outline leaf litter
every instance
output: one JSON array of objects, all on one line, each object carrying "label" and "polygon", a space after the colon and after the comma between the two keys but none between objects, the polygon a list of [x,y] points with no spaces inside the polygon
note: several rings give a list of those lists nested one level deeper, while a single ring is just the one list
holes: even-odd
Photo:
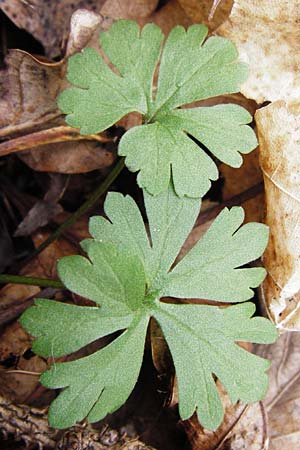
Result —
[{"label": "leaf litter", "polygon": [[[286,445],[292,449],[294,448],[298,450],[298,445],[297,436],[298,430],[297,419],[295,416],[295,422],[293,419],[291,426],[287,430],[287,424],[286,417],[293,414],[297,409],[297,403],[295,403],[297,394],[296,385],[297,387],[296,379],[297,375],[295,375],[295,383],[291,381],[292,390],[294,389],[295,394],[294,397],[295,400],[291,400],[291,396],[287,394],[287,403],[289,406],[288,413],[283,405],[285,398],[285,394],[289,388],[283,388],[283,392],[280,396],[281,401],[280,401],[271,407],[274,408],[274,415],[272,415],[272,410],[268,410],[269,420],[269,426],[268,433],[271,438],[270,447],[268,448],[273,449],[282,448]],[[187,8],[183,9],[183,2],[170,1],[171,2],[166,2],[166,5],[162,7],[157,11],[152,12],[149,17],[161,26],[163,30],[168,32],[174,25],[180,23],[186,26],[190,25],[192,23],[193,19],[191,14],[187,15]],[[287,96],[287,102],[294,102],[295,98],[293,96],[296,90],[289,89],[289,93],[287,95],[285,90],[282,88],[284,81],[284,75],[281,80],[276,79],[275,70],[271,75],[274,80],[275,78],[275,89],[273,89],[273,83],[269,84],[271,90],[273,91],[271,93],[261,80],[265,81],[264,80],[264,74],[267,74],[266,68],[258,68],[258,72],[253,74],[253,81],[250,77],[251,82],[254,87],[252,91],[253,95],[249,93],[252,88],[248,89],[247,95],[249,95],[254,98],[259,102],[266,96],[271,100],[281,99],[282,93]],[[290,367],[292,366],[287,362],[287,355],[290,355],[292,361],[296,361],[298,357],[295,357],[296,353],[292,346],[291,341],[296,342],[297,334],[293,333],[282,336],[279,342],[281,342],[281,347],[274,347],[278,344],[273,345],[274,351],[265,352],[261,355],[274,361],[275,367],[276,355],[284,353],[285,357],[283,357],[280,365],[281,369],[284,368],[286,372],[286,382],[288,386],[289,380],[293,378],[293,371]],[[257,434],[263,437],[265,424],[264,419],[259,424],[259,417],[261,417],[262,409],[257,406],[256,414],[255,412],[255,408],[253,409],[255,418],[252,416],[250,420],[250,424],[257,423]],[[236,439],[240,441],[241,448],[245,447],[252,450],[252,443],[250,444],[245,435],[245,429],[248,430],[249,429],[249,425],[242,424],[240,430],[238,429],[236,434],[237,438]],[[278,6],[280,4],[281,11],[285,9],[290,18],[292,18],[291,9],[287,7],[286,2],[282,2],[278,2]],[[206,436],[207,434],[206,430],[200,430],[195,422],[195,429],[198,434],[202,434]],[[258,17],[258,13],[254,5],[253,9],[249,13],[255,15],[255,19],[251,19],[253,25],[253,20],[256,22],[256,17]],[[147,22],[147,18],[146,14],[141,13],[140,21],[141,24]],[[239,30],[237,33],[235,30],[235,36],[231,37],[231,39],[235,40],[235,37],[243,36],[243,30]],[[295,53],[294,49],[298,47],[296,46],[292,47],[291,44],[292,51],[285,52],[284,58],[288,57],[288,55]],[[216,442],[208,440],[215,438],[209,437],[206,442],[207,442],[207,448],[209,449],[213,446],[212,442]],[[244,19],[240,16],[235,22],[234,26],[238,25],[238,20],[241,24]],[[224,173],[225,181],[231,181],[229,175]],[[278,126],[276,125],[274,126],[271,117],[270,122],[273,130]],[[224,449],[228,447],[228,445],[233,445],[233,443],[229,444],[227,441],[227,447],[226,446],[226,441],[224,441]],[[254,29],[250,34],[251,38],[255,40],[253,36],[255,35]],[[289,19],[287,27],[294,27]],[[271,390],[273,383],[272,379],[273,368],[270,373],[271,375]],[[263,92],[262,95],[260,87],[257,92],[257,87],[261,84]],[[224,404],[224,397],[223,393],[219,390],[223,402]],[[273,53],[275,53],[278,46],[279,45],[275,44]],[[266,38],[267,46],[268,46],[271,38]],[[266,132],[263,128],[260,132],[262,136],[262,134],[266,134]],[[264,448],[262,443],[261,447],[257,447],[253,446],[254,449],[259,448]],[[264,39],[260,37],[261,44],[263,47],[263,41]],[[231,416],[232,418],[232,413],[228,413],[229,421]],[[285,228],[284,221],[282,221],[282,226],[284,230]],[[286,31],[283,30],[282,35],[283,37],[285,35]],[[194,7],[192,0],[190,3],[192,8]],[[269,140],[266,145],[270,146],[270,137]],[[281,15],[276,15],[278,21],[280,16]],[[241,183],[241,190],[243,190],[242,181]],[[77,45],[73,45],[73,49],[75,49]],[[41,126],[38,122],[37,126],[38,128]],[[225,424],[226,422],[227,413],[225,416]],[[269,9],[268,14],[273,11]],[[290,34],[296,36],[298,35],[294,33]],[[267,33],[268,26],[265,26]],[[253,66],[250,72],[253,73]],[[242,2],[235,2],[236,4],[238,3],[242,4]],[[297,17],[296,12],[293,17]],[[266,191],[268,191],[268,186],[266,186]],[[54,118],[54,123],[55,125],[56,118]],[[279,70],[277,70],[276,73],[279,74]],[[240,44],[237,42],[238,48]],[[278,231],[282,234],[282,230]],[[284,339],[286,343],[282,343]],[[294,338],[290,339],[291,335]],[[213,2],[206,2],[211,4]],[[268,25],[269,23],[267,20],[266,22]],[[266,449],[268,444],[266,442]],[[29,126],[28,130],[31,131]],[[63,157],[62,160],[60,164],[63,162]],[[231,447],[234,448],[240,448],[238,447]],[[276,40],[271,42],[277,42]],[[291,114],[294,114],[293,110]],[[275,189],[273,185],[272,189]],[[26,294],[25,296],[22,298],[26,298]],[[271,6],[273,9],[274,5]],[[220,6],[222,3],[220,1]],[[232,14],[235,10],[234,8]],[[5,111],[5,106],[3,110]],[[1,118],[4,116],[2,114]],[[51,120],[53,118],[49,117]],[[282,346],[284,348],[281,350]],[[236,428],[234,426],[233,430]],[[225,26],[228,28],[228,25]],[[72,49],[72,46],[69,47]],[[279,125],[282,126],[282,123]],[[274,407],[277,406],[277,409]],[[263,59],[262,57],[261,63]],[[252,406],[250,409],[252,410]],[[192,436],[191,441],[192,443]]]}]

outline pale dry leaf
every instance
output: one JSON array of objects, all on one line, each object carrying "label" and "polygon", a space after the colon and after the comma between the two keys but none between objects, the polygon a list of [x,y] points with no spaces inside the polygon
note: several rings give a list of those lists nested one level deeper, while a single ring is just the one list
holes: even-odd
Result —
[{"label": "pale dry leaf", "polygon": [[69,58],[71,56],[75,53],[80,51],[89,44],[88,43],[93,35],[99,27],[103,20],[103,18],[100,14],[84,9],[79,9],[72,14],[70,22],[70,30],[65,54],[65,58]]},{"label": "pale dry leaf", "polygon": [[193,450],[229,450],[264,450],[267,441],[266,424],[266,419],[262,403],[255,403],[250,405],[246,405],[240,402],[232,405],[225,390],[218,381],[217,386],[221,397],[225,412],[224,419],[219,428],[213,432],[202,428],[195,416],[183,423]]},{"label": "pale dry leaf", "polygon": [[270,441],[269,450],[298,450],[300,438],[300,374],[299,369],[300,347],[300,334],[297,332],[284,333],[273,345],[256,346],[256,353],[264,358],[272,359],[272,365],[269,374],[269,388],[267,396],[264,403],[268,417],[268,430]]},{"label": "pale dry leaf", "polygon": [[257,127],[260,145],[260,161],[265,183],[266,213],[266,222],[270,229],[270,237],[268,246],[264,255],[264,265],[268,274],[262,286],[262,293],[266,307],[279,329],[300,330],[300,111],[295,108],[287,107],[283,101],[279,101],[257,111],[256,116]]},{"label": "pale dry leaf", "polygon": [[230,13],[233,5],[233,0],[219,0],[216,5],[216,0],[178,0],[185,12],[194,22],[203,23],[209,27],[210,31],[214,30],[226,20]]},{"label": "pale dry leaf", "polygon": [[247,97],[254,99],[259,103],[266,101],[284,100],[288,103],[299,103],[300,93],[300,29],[299,25],[300,15],[300,4],[298,0],[283,0],[279,1],[261,0],[254,0],[250,2],[246,0],[235,0],[231,14],[226,22],[217,30],[217,34],[230,39],[236,44],[241,60],[249,65],[249,76],[246,82],[242,85],[241,92]]},{"label": "pale dry leaf", "polygon": [[28,1],[12,0],[0,0],[0,9],[20,28],[24,29],[30,33],[43,44],[47,56],[54,57],[61,55],[61,51],[63,43],[69,31],[69,23],[72,13],[78,9],[85,8],[98,13],[106,0],[32,0]]}]

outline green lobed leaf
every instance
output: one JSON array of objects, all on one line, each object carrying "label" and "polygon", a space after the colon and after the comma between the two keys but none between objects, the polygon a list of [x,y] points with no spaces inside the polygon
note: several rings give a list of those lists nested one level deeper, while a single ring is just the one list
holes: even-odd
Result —
[{"label": "green lobed leaf", "polygon": [[29,332],[36,336],[32,348],[35,353],[45,357],[50,356],[55,357],[59,357],[76,351],[99,338],[120,330],[127,328],[133,320],[133,313],[124,314],[105,310],[98,307],[88,307],[73,305],[45,299],[35,299],[34,306],[24,312],[20,320],[21,324]]},{"label": "green lobed leaf", "polygon": [[138,314],[134,319],[128,329],[110,344],[103,349],[83,358],[71,362],[54,364],[51,369],[42,375],[41,380],[44,386],[55,389],[60,388],[66,388],[52,403],[49,412],[49,421],[51,426],[55,428],[68,428],[78,421],[83,420],[87,415],[90,422],[95,422],[118,409],[125,403],[136,383],[142,362],[144,349],[145,337],[149,318],[145,315]]},{"label": "green lobed leaf", "polygon": [[88,254],[90,261],[86,258],[81,256],[67,256],[58,261],[58,272],[61,279],[68,289],[101,305],[105,310],[121,312],[125,315],[139,308],[145,295],[145,276],[142,262],[134,255],[124,251],[118,250],[115,246],[110,243],[101,243],[94,240],[88,247]]},{"label": "green lobed leaf", "polygon": [[190,136],[194,137],[209,149],[219,159],[234,167],[239,167],[242,163],[241,153],[248,153],[258,145],[253,131],[247,124],[252,120],[250,114],[239,105],[221,105],[209,107],[177,109],[183,105],[222,94],[238,92],[241,84],[247,77],[247,67],[238,61],[238,54],[234,44],[226,39],[216,36],[206,39],[208,29],[202,25],[192,25],[186,30],[180,26],[175,27],[170,33],[162,50],[157,90],[153,90],[153,78],[161,50],[163,38],[161,30],[155,24],[148,24],[140,31],[136,22],[121,20],[114,23],[110,29],[99,36],[102,49],[118,73],[109,68],[100,55],[92,49],[86,49],[81,53],[70,58],[68,65],[68,79],[75,87],[64,91],[58,99],[59,108],[67,115],[66,120],[72,126],[80,128],[82,134],[99,133],[130,112],[137,111],[144,116],[144,124],[127,131],[120,140],[119,155],[126,156],[126,165],[133,172],[139,171],[138,184],[154,196],[166,191],[172,178],[176,195],[198,198],[204,195],[210,187],[211,181],[217,179],[218,171],[214,162]]},{"label": "green lobed leaf", "polygon": [[[89,230],[92,237],[100,242],[110,242],[116,244],[121,248],[129,251],[139,257],[144,266],[149,257],[150,245],[142,216],[137,205],[130,196],[125,196],[116,192],[109,192],[106,198],[104,207],[105,213],[109,219],[99,216],[91,217],[89,224]],[[85,248],[88,250],[89,240],[83,242]]]},{"label": "green lobed leaf", "polygon": [[192,228],[199,209],[199,200],[186,197],[178,198],[171,183],[167,191],[155,197],[143,192],[149,225],[149,239],[137,204],[129,197],[114,193],[108,194],[104,207],[107,218],[92,218],[90,225],[93,238],[85,241],[83,246],[87,251],[89,259],[79,256],[64,257],[59,262],[59,273],[67,288],[101,305],[101,307],[82,307],[40,299],[22,315],[21,322],[36,338],[33,349],[42,356],[60,356],[74,351],[104,335],[123,330],[122,334],[100,351],[72,362],[54,364],[40,379],[44,385],[53,389],[64,388],[50,408],[49,418],[51,426],[59,428],[68,427],[87,416],[90,421],[97,421],[119,408],[127,399],[135,385],[142,362],[147,326],[151,315],[160,324],[173,358],[179,385],[179,410],[182,418],[186,419],[196,410],[202,425],[213,430],[221,423],[223,412],[213,376],[217,376],[226,388],[233,403],[239,399],[249,402],[261,399],[265,393],[267,380],[265,373],[269,363],[236,346],[238,340],[271,344],[277,337],[276,328],[267,320],[259,317],[251,318],[255,308],[251,303],[224,308],[214,306],[171,304],[159,301],[167,295],[178,297],[198,297],[227,302],[245,301],[254,294],[250,288],[258,285],[265,273],[263,268],[245,268],[245,264],[261,256],[267,241],[268,233],[265,225],[252,223],[242,226],[243,210],[238,207],[223,210],[204,236],[180,262],[173,267],[175,258]]},{"label": "green lobed leaf", "polygon": [[225,302],[239,302],[247,300],[253,296],[253,292],[250,288],[257,287],[263,280],[266,274],[265,269],[260,267],[250,268],[238,268],[260,257],[265,249],[268,241],[269,232],[267,226],[257,223],[248,223],[240,228],[244,218],[244,210],[240,207],[234,207],[229,210],[225,207],[202,238],[169,274],[164,290],[164,295],[182,298],[201,298],[209,300],[217,300]]},{"label": "green lobed leaf", "polygon": [[182,420],[189,419],[196,409],[200,423],[206,428],[214,430],[219,426],[223,418],[223,409],[213,377],[213,373],[218,377],[226,389],[233,403],[239,399],[246,402],[260,401],[266,394],[268,383],[268,378],[265,372],[269,366],[269,362],[248,352],[234,343],[240,340],[259,343],[269,343],[274,341],[277,336],[276,328],[266,319],[260,317],[250,318],[255,311],[255,306],[250,303],[224,308],[217,308],[213,306],[195,305],[175,305],[161,303],[153,315],[161,327],[170,349],[176,370],[179,392],[179,410]]}]

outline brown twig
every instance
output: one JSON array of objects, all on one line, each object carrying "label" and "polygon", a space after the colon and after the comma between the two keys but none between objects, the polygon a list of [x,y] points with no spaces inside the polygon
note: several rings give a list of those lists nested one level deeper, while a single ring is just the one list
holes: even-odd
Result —
[{"label": "brown twig", "polygon": [[105,143],[113,141],[114,140],[103,135],[99,134],[85,135],[81,135],[77,129],[67,126],[58,126],[45,130],[39,131],[6,141],[0,144],[0,156],[3,156],[21,151],[38,147],[43,145],[64,142],[82,140],[90,140]]}]

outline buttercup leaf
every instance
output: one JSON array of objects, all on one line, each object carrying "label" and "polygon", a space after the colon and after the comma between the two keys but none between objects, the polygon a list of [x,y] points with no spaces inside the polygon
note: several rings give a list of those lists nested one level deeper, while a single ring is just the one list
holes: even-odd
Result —
[{"label": "buttercup leaf", "polygon": [[[183,420],[189,418],[196,409],[200,423],[207,429],[217,429],[223,417],[223,408],[213,378],[213,373],[220,379],[234,404],[239,398],[247,403],[262,399],[266,394],[268,383],[268,378],[265,372],[269,366],[268,361],[259,358],[235,344],[237,340],[266,343],[271,339],[276,339],[277,333],[270,321],[260,317],[250,319],[256,308],[251,302],[241,305],[236,305],[229,308],[217,308],[213,306],[195,305],[181,305],[161,304],[158,310],[154,315],[161,327],[170,349],[175,365],[179,389],[179,412]],[[248,375],[251,366],[251,376]]]},{"label": "buttercup leaf", "polygon": [[[112,311],[106,312],[102,308],[96,307],[85,307],[57,302],[45,299],[36,299],[34,308],[29,309],[22,315],[21,322],[26,329],[37,337],[33,344],[33,350],[38,354],[42,356],[50,356],[59,357],[76,351],[93,341],[103,336],[128,327],[132,321],[133,317],[133,313],[129,313],[125,315],[119,313],[114,315]],[[68,333],[62,333],[62,329],[67,325],[68,323]],[[89,324],[88,328],[85,324]]]},{"label": "buttercup leaf", "polygon": [[[118,73],[111,70],[100,55],[94,49],[88,49],[70,58],[68,66],[68,79],[75,87],[65,90],[61,95],[58,102],[60,109],[67,114],[66,120],[72,126],[80,128],[82,134],[99,133],[112,125],[127,114],[136,111],[143,115],[144,124],[128,131],[121,139],[119,146],[119,154],[126,157],[126,165],[133,172],[139,171],[138,184],[151,194],[157,195],[167,190],[171,179],[177,195],[198,198],[204,195],[210,187],[211,181],[217,179],[218,171],[214,161],[191,137],[202,143],[213,154],[222,161],[234,167],[239,167],[242,163],[241,153],[248,153],[256,147],[257,141],[253,130],[247,125],[252,119],[249,113],[239,105],[224,105],[179,109],[183,105],[222,94],[238,92],[241,84],[247,77],[247,67],[239,62],[236,48],[229,40],[215,36],[206,40],[207,28],[202,25],[193,25],[186,30],[180,26],[174,28],[169,35],[161,53],[163,36],[161,31],[155,24],[147,24],[141,31],[135,21],[121,20],[114,23],[110,29],[100,35],[100,46]],[[153,77],[161,52],[157,90],[153,90]]]},{"label": "buttercup leaf", "polygon": [[114,193],[109,193],[104,206],[107,218],[92,218],[90,226],[92,238],[82,243],[89,257],[69,256],[59,260],[59,274],[67,288],[94,301],[98,307],[82,307],[40,299],[22,315],[21,322],[36,338],[33,349],[42,356],[59,356],[72,352],[104,335],[120,330],[121,334],[105,347],[89,356],[66,363],[55,363],[40,379],[49,388],[65,388],[53,402],[49,414],[51,427],[66,428],[86,417],[92,422],[100,420],[120,407],[127,399],[136,383],[142,362],[146,332],[150,317],[154,317],[161,327],[172,354],[179,385],[179,413],[184,420],[196,411],[203,426],[212,429],[218,428],[223,416],[223,409],[215,386],[214,375],[223,383],[233,403],[240,399],[247,402],[260,400],[266,392],[268,362],[247,352],[236,344],[239,340],[269,344],[277,338],[276,328],[266,319],[258,317],[251,318],[255,310],[254,304],[243,304],[226,307],[164,303],[161,298],[167,295],[182,297],[194,296],[227,302],[240,302],[248,299],[254,294],[250,288],[259,285],[264,275],[264,269],[243,267],[249,262],[259,257],[267,244],[268,234],[265,225],[252,223],[242,226],[243,208],[224,209],[205,235],[181,261],[173,267],[174,261],[193,226],[199,209],[199,200],[186,197],[178,198],[171,183],[167,191],[155,197],[144,192],[145,205],[149,224],[149,239],[137,206],[131,198]]},{"label": "buttercup leaf", "polygon": [[169,273],[164,293],[171,296],[183,298],[204,298],[208,300],[218,299],[225,302],[237,302],[244,301],[252,297],[253,293],[250,288],[258,286],[266,276],[265,268],[254,268],[236,269],[258,258],[264,252],[268,239],[268,227],[258,223],[249,223],[240,228],[244,218],[244,210],[240,207],[234,207],[230,210],[226,209],[221,212],[203,238],[199,241],[179,264]]},{"label": "buttercup leaf", "polygon": [[55,365],[47,372],[43,374],[41,380],[44,385],[51,388],[58,388],[67,387],[51,405],[49,413],[49,420],[52,426],[58,428],[66,428],[83,419],[87,416],[92,423],[96,421],[119,408],[128,398],[137,380],[142,362],[143,357],[145,336],[147,328],[148,320],[147,315],[140,317],[136,317],[130,326],[123,334],[102,350],[79,360]]}]

